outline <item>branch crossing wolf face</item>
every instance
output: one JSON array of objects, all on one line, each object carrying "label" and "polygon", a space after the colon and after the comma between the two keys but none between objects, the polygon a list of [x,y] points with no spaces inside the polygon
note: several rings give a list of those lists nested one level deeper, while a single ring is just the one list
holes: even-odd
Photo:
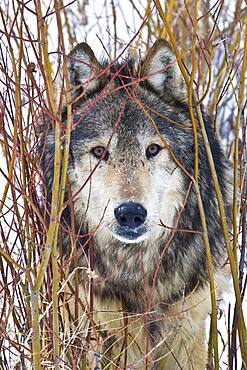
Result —
[{"label": "branch crossing wolf face", "polygon": [[[208,285],[207,262],[196,196],[192,184],[194,165],[194,138],[188,104],[188,94],[170,45],[165,40],[158,40],[149,51],[145,59],[138,65],[127,58],[118,63],[100,64],[90,47],[84,43],[77,45],[69,55],[68,60],[73,99],[73,125],[71,133],[70,154],[68,169],[68,186],[65,202],[69,205],[73,204],[76,231],[78,235],[92,233],[94,242],[94,267],[99,280],[95,287],[95,295],[101,303],[110,300],[115,303],[120,301],[127,312],[145,312],[144,297],[152,296],[152,305],[165,315],[171,310],[175,316],[179,314],[178,302],[187,297],[192,305],[200,307],[186,322],[178,336],[179,344],[186,340],[185,331],[191,332],[192,337],[186,342],[188,346],[181,358],[175,348],[172,357],[166,355],[169,366],[164,368],[176,369],[177,364],[173,358],[175,352],[184,369],[204,369],[207,354],[204,349],[199,365],[194,366],[192,351],[205,340],[203,322],[210,308]],[[224,242],[213,183],[199,127],[198,128],[199,175],[198,179],[205,213],[212,256],[216,277],[225,261]],[[204,114],[204,120],[226,208],[226,213],[230,218],[228,162],[221,148],[210,119]],[[55,139],[52,127],[48,124],[41,138],[42,167],[48,192],[51,193],[54,169],[53,164]],[[61,222],[63,226],[61,233],[65,252],[70,252],[71,209],[68,205],[63,214]],[[161,320],[150,328],[152,340],[157,344],[166,324]],[[207,290],[207,302],[202,309],[198,302]],[[81,264],[85,265],[88,251],[86,246],[81,254]],[[85,238],[78,236],[78,245],[83,248]],[[168,339],[167,348],[173,347],[174,339]],[[186,359],[188,347],[191,351],[192,360]],[[66,106],[62,120],[66,125]]]}]

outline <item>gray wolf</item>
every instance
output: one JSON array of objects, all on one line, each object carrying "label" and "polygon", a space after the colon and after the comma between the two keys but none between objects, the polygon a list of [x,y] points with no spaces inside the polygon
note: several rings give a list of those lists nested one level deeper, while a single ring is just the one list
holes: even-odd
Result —
[{"label": "gray wolf", "polygon": [[[102,368],[123,369],[204,369],[207,361],[205,321],[211,307],[207,263],[196,196],[191,181],[194,165],[194,149],[192,125],[188,108],[188,94],[170,45],[165,40],[158,40],[148,52],[146,58],[138,65],[127,58],[120,63],[102,64],[97,60],[91,48],[85,43],[79,44],[72,50],[68,58],[71,87],[73,94],[73,127],[71,133],[70,153],[65,208],[62,216],[59,248],[71,261],[71,274],[79,266],[80,297],[89,311],[89,300],[93,302],[90,325],[93,335],[104,332],[104,338],[98,338],[89,350],[99,354]],[[206,217],[216,285],[219,291],[224,280],[223,266],[226,260],[226,255],[214,188],[200,132],[198,127],[199,175],[198,179]],[[204,118],[218,177],[225,203],[227,214],[230,220],[228,161],[224,154],[210,119],[204,113]],[[46,120],[40,142],[41,164],[47,190],[47,203],[49,205],[54,168],[53,164],[55,141],[52,125]],[[63,115],[63,124],[66,125],[66,106]],[[72,238],[72,217],[74,231],[76,238]],[[93,367],[88,356],[88,369]],[[76,240],[76,247],[72,246],[71,239]],[[73,312],[73,298],[69,304]],[[76,266],[74,259],[75,254],[78,258]]]}]

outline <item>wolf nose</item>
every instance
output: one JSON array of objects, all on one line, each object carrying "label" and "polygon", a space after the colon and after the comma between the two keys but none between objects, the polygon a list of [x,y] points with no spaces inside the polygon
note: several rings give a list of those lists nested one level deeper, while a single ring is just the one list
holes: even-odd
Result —
[{"label": "wolf nose", "polygon": [[141,204],[132,202],[127,202],[129,203],[124,203],[122,204],[114,210],[115,217],[119,225],[123,227],[127,227],[131,229],[135,229],[139,227],[144,224],[145,220],[146,220],[147,212],[143,206]]}]

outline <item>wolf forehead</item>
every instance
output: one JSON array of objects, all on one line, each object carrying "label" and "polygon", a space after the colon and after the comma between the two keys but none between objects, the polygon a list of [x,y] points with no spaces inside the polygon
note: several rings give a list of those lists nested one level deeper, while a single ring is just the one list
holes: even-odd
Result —
[{"label": "wolf forehead", "polygon": [[148,97],[144,91],[138,99],[138,103],[133,102],[125,93],[119,94],[114,93],[109,97],[98,99],[89,107],[78,109],[74,117],[74,131],[82,138],[86,141],[104,136],[110,136],[114,132],[116,136],[132,138],[141,134],[142,139],[144,134],[146,138],[154,137],[160,133],[164,134],[168,140],[171,136],[172,142],[176,137],[176,133],[179,128],[175,124],[184,125],[189,134],[190,125],[189,121],[185,114],[180,114],[164,103],[161,106],[154,96],[152,101],[151,93]]},{"label": "wolf forehead", "polygon": [[74,130],[81,139],[89,140],[112,130],[120,135],[130,136],[144,131],[146,135],[154,136],[158,132],[171,137],[173,143],[176,138],[176,124],[189,129],[191,125],[187,107],[187,98],[185,98],[185,88],[181,74],[178,69],[175,57],[170,47],[165,40],[158,40],[149,51],[145,59],[134,66],[133,60],[127,58],[120,63],[111,64],[99,63],[90,47],[84,43],[78,44],[71,52],[68,59],[74,111]]}]

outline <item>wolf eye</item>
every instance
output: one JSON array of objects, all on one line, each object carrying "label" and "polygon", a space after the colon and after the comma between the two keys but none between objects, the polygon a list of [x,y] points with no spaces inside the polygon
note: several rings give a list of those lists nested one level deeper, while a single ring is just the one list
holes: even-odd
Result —
[{"label": "wolf eye", "polygon": [[[109,153],[106,149],[105,147],[101,146],[96,146],[98,147],[94,147],[91,151],[91,152],[94,156],[95,157],[98,159],[102,158],[103,160],[107,161],[109,157]],[[104,155],[103,157],[102,157],[103,153]],[[105,154],[104,153],[105,151]]]},{"label": "wolf eye", "polygon": [[151,144],[151,146],[150,144],[146,150],[146,155],[147,159],[154,157],[159,153],[162,148],[162,147],[157,144]]}]

